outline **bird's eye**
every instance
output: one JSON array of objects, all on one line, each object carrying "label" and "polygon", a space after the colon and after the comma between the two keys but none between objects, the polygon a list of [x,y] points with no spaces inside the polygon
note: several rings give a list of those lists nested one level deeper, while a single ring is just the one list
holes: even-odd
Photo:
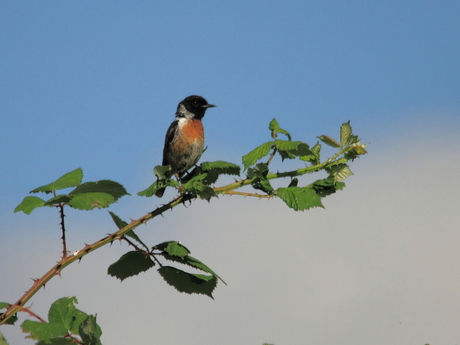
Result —
[{"label": "bird's eye", "polygon": [[194,104],[195,106],[199,104],[198,103],[195,99],[193,102],[193,106]]}]

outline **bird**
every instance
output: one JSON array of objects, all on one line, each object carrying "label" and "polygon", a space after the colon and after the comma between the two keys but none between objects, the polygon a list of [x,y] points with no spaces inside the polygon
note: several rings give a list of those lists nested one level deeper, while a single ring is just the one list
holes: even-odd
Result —
[{"label": "bird", "polygon": [[[207,109],[216,106],[207,102],[203,97],[195,95],[191,95],[182,100],[178,105],[174,120],[169,127],[166,134],[163,155],[163,166],[169,165],[171,168],[170,174],[175,176],[179,180],[185,172],[186,172],[198,162],[203,152],[204,146],[204,129],[202,124],[202,120]],[[164,195],[165,188],[156,190],[155,195],[160,198]]]}]

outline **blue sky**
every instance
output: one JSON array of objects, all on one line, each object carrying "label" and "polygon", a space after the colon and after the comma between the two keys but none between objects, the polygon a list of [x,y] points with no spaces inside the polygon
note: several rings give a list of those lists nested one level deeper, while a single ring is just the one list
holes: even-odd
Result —
[{"label": "blue sky", "polygon": [[[126,247],[107,248],[72,268],[34,300],[34,306],[45,316],[49,303],[62,296],[76,294],[84,311],[98,313],[104,332],[104,344],[150,339],[153,327],[159,343],[170,344],[187,341],[192,344],[329,344],[333,343],[360,344],[454,343],[460,341],[458,291],[458,222],[457,211],[460,116],[460,4],[456,1],[298,1],[166,2],[144,1],[1,1],[0,8],[0,112],[2,127],[0,142],[1,219],[0,261],[12,263],[0,266],[0,300],[13,301],[31,284],[29,278],[41,275],[57,260],[60,248],[56,214],[51,210],[38,210],[29,216],[11,212],[29,191],[81,166],[85,181],[111,179],[122,183],[133,196],[124,198],[112,208],[124,219],[137,218],[162,203],[159,199],[147,199],[134,196],[153,181],[152,168],[160,163],[164,134],[173,118],[177,103],[190,94],[199,94],[215,105],[204,117],[208,149],[202,159],[240,162],[241,156],[268,139],[267,123],[274,117],[297,139],[313,144],[319,134],[336,135],[340,124],[349,120],[364,142],[371,142],[368,155],[355,162],[346,190],[327,199],[326,209],[295,213],[279,204],[227,198],[174,211],[140,231],[155,244],[163,240],[179,239],[230,283],[217,289],[215,302],[178,294],[153,274],[121,283],[103,275],[107,266],[125,251]],[[76,250],[114,230],[106,211],[70,212],[68,219],[70,248]],[[109,307],[115,297],[126,309],[142,309],[147,300],[162,313],[142,310],[139,323],[126,325],[130,332],[118,330],[117,308]],[[3,329],[11,343],[29,344],[18,331]],[[78,289],[79,283],[88,278],[106,291],[102,297],[95,287]],[[169,307],[187,306],[183,315],[168,321]],[[292,257],[278,257],[296,243]],[[248,243],[261,242],[265,248],[254,249]]]}]

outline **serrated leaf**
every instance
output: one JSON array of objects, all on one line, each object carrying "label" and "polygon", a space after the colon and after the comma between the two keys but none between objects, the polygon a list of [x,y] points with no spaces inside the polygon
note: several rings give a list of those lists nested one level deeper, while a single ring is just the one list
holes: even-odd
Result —
[{"label": "serrated leaf", "polygon": [[353,175],[347,164],[339,164],[326,169],[326,170],[334,179],[334,181],[341,181],[352,175]]},{"label": "serrated leaf", "polygon": [[127,278],[136,275],[149,269],[154,266],[154,262],[150,258],[144,254],[137,251],[131,251],[121,256],[119,260],[109,266],[108,270],[108,274],[117,278],[122,281]]},{"label": "serrated leaf", "polygon": [[165,187],[170,187],[168,186],[176,187],[180,185],[175,180],[169,179],[161,179],[156,181],[146,189],[142,191],[137,193],[137,195],[142,196],[148,197],[152,197],[156,192],[158,190]]},{"label": "serrated leaf", "polygon": [[235,164],[222,161],[216,161],[212,162],[205,162],[201,163],[200,168],[203,173],[207,173],[206,177],[203,181],[204,184],[209,185],[215,183],[220,175],[234,175],[239,176],[241,170],[239,166]]},{"label": "serrated leaf", "polygon": [[37,188],[31,191],[31,193],[43,192],[47,193],[51,193],[52,191],[64,189],[77,186],[81,183],[83,176],[83,172],[81,168],[79,168],[64,175],[55,181],[51,183]]},{"label": "serrated leaf", "polygon": [[320,140],[329,146],[336,148],[340,148],[341,147],[339,143],[333,139],[327,136],[323,135],[322,135],[318,137]]},{"label": "serrated leaf", "polygon": [[[111,217],[118,229],[121,229],[128,225],[128,223],[124,221],[111,211],[108,211]],[[146,248],[148,247],[141,241],[141,240],[133,230],[130,230],[124,235],[131,238],[135,240]]]},{"label": "serrated leaf", "polygon": [[240,166],[239,166],[235,164],[223,161],[215,161],[211,162],[204,162],[200,164],[202,171],[207,172],[211,170],[217,170],[222,171],[222,174],[233,175],[239,175],[240,171]]},{"label": "serrated leaf", "polygon": [[45,323],[27,320],[21,325],[23,331],[30,334],[29,338],[43,341],[46,343],[50,343],[50,339],[66,335],[72,326],[76,309],[74,305],[77,301],[75,297],[67,297],[59,299],[52,304],[49,310],[48,315],[49,323]]},{"label": "serrated leaf", "polygon": [[213,189],[202,182],[207,178],[208,174],[204,173],[199,175],[192,178],[187,182],[182,185],[182,186],[186,191],[197,194],[198,196],[199,197],[205,200],[209,201],[211,197],[215,197],[216,195]]},{"label": "serrated leaf", "polygon": [[291,208],[297,211],[303,211],[313,207],[320,207],[324,208],[321,202],[319,195],[312,188],[304,187],[290,187],[286,188],[278,188],[275,193]]},{"label": "serrated leaf", "polygon": [[72,198],[67,195],[58,195],[54,197],[45,202],[44,206],[50,206],[69,202],[71,199]]},{"label": "serrated leaf", "polygon": [[316,165],[320,164],[320,157],[321,145],[318,141],[310,150],[310,154],[305,155],[307,156],[301,156],[299,160],[311,162],[313,164],[311,165]]},{"label": "serrated leaf", "polygon": [[76,310],[74,303],[78,303],[76,297],[65,297],[59,299],[52,304],[49,310],[48,315],[48,319],[50,324],[62,325],[66,331],[71,329],[75,314]]},{"label": "serrated leaf", "polygon": [[43,199],[33,196],[28,196],[23,199],[23,201],[15,208],[14,213],[21,211],[29,215],[35,208],[42,207],[45,205],[45,201]]},{"label": "serrated leaf", "polygon": [[170,266],[164,266],[157,270],[165,281],[170,285],[174,287],[177,291],[186,293],[191,294],[203,294],[208,296],[212,298],[212,293],[215,288],[217,284],[217,278],[214,276],[210,276],[198,274],[191,274]]},{"label": "serrated leaf", "polygon": [[242,157],[242,161],[244,166],[244,172],[249,167],[253,165],[259,160],[264,157],[267,156],[270,151],[271,147],[272,149],[273,142],[266,142],[250,152],[246,155]]},{"label": "serrated leaf", "polygon": [[167,260],[187,265],[191,267],[199,269],[207,273],[209,273],[213,275],[223,282],[225,284],[226,284],[224,280],[218,276],[215,272],[206,265],[197,259],[188,255],[187,255],[182,258],[178,256],[172,256],[166,253],[162,253],[161,255]]},{"label": "serrated leaf", "polygon": [[106,193],[81,193],[74,196],[70,202],[68,202],[68,205],[74,208],[81,210],[91,210],[97,208],[106,208],[117,200],[111,195]]},{"label": "serrated leaf", "polygon": [[120,184],[116,182],[109,180],[101,180],[94,182],[88,182],[81,184],[69,193],[69,196],[75,196],[79,194],[88,193],[103,193],[111,195],[116,201],[121,197],[128,194],[124,187]]},{"label": "serrated leaf", "polygon": [[348,123],[343,123],[340,130],[340,138],[341,146],[344,146],[348,144],[349,143],[349,139],[352,132],[352,128],[350,124],[350,121],[346,122]]},{"label": "serrated leaf", "polygon": [[167,241],[156,245],[152,249],[156,250],[160,250],[163,251],[172,256],[176,256],[182,258],[183,258],[191,252],[184,246],[176,241]]},{"label": "serrated leaf", "polygon": [[26,320],[22,323],[21,328],[24,332],[30,334],[25,338],[29,338],[43,341],[47,344],[51,343],[49,339],[61,336],[67,334],[67,329],[61,324],[54,324],[38,322],[36,321]]},{"label": "serrated leaf", "polygon": [[279,150],[283,160],[286,158],[294,158],[297,156],[304,156],[312,154],[307,144],[300,141],[294,141],[274,140],[275,147]]},{"label": "serrated leaf", "polygon": [[101,328],[99,326],[96,321],[96,316],[90,315],[79,325],[79,334],[82,340],[85,345],[101,345],[100,338],[102,334]]},{"label": "serrated leaf", "polygon": [[269,124],[269,130],[273,131],[272,132],[272,137],[276,139],[276,135],[273,135],[273,133],[279,134],[283,134],[287,136],[289,141],[291,140],[291,137],[289,133],[285,130],[281,128],[280,128],[279,124],[275,118],[273,118],[273,119]]},{"label": "serrated leaf", "polygon": [[329,176],[328,178],[315,181],[313,183],[311,188],[315,190],[317,194],[321,197],[325,197],[334,193],[338,190],[341,190],[346,185],[342,182],[336,182],[333,176]]}]

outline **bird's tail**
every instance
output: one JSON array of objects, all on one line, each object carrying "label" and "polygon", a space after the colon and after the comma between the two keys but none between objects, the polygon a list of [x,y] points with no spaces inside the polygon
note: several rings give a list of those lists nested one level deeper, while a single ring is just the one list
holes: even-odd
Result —
[{"label": "bird's tail", "polygon": [[162,197],[164,193],[166,188],[160,188],[162,189],[158,189],[155,193],[156,196],[160,198]]}]

